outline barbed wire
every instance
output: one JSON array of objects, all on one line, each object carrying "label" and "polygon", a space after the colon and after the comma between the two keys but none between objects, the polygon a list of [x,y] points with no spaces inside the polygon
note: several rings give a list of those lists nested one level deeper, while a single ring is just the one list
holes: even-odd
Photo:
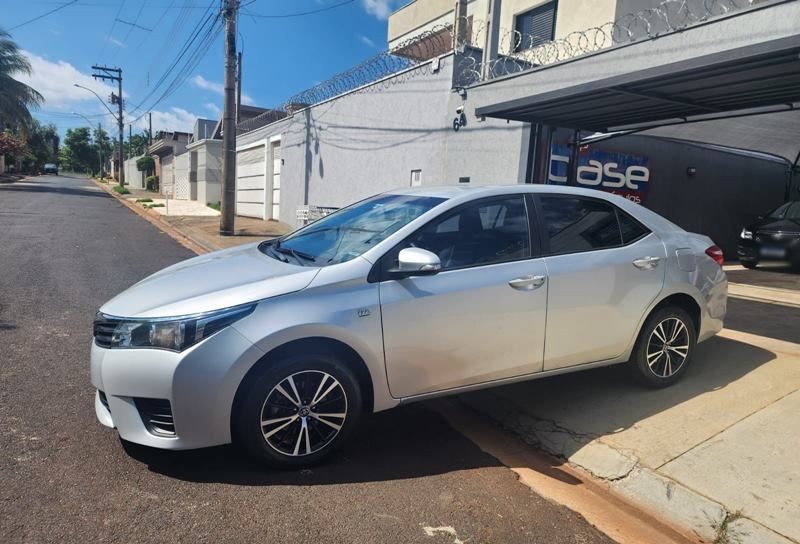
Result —
[{"label": "barbed wire", "polygon": [[274,122],[302,109],[350,92],[378,92],[413,78],[431,74],[434,70],[430,59],[455,51],[455,85],[465,87],[487,80],[555,63],[598,51],[612,46],[644,39],[652,39],[725,14],[752,6],[757,0],[664,0],[655,7],[627,14],[611,22],[580,31],[575,31],[555,40],[551,36],[524,35],[517,30],[499,29],[498,56],[484,66],[482,55],[488,26],[484,20],[475,21],[473,16],[459,18],[456,30],[453,24],[437,25],[365,60],[352,68],[291,97],[280,106],[237,125],[237,132],[246,132]]}]

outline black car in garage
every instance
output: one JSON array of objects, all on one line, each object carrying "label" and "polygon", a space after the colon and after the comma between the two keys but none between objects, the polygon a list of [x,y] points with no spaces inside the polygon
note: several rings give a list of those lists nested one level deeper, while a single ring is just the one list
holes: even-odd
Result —
[{"label": "black car in garage", "polygon": [[741,232],[737,254],[742,265],[748,268],[755,268],[759,262],[770,261],[788,262],[795,266],[800,266],[800,201],[788,201],[766,215],[761,217],[754,223],[743,228]]}]

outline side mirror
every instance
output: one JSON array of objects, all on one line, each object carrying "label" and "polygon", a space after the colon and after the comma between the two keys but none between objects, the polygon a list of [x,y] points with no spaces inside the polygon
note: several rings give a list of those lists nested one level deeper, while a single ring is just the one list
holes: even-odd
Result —
[{"label": "side mirror", "polygon": [[403,249],[399,252],[398,259],[398,268],[391,270],[390,274],[392,278],[397,279],[413,276],[418,276],[433,275],[437,273],[441,270],[441,263],[439,257],[434,253],[424,249],[411,247]]}]

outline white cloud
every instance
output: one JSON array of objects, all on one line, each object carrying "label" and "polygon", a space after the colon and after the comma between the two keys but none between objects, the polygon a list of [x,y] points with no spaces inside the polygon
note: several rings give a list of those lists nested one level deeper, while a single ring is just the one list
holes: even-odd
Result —
[{"label": "white cloud", "polygon": [[219,117],[222,111],[220,107],[213,103],[209,102],[210,103],[205,103],[205,107],[216,117]]},{"label": "white cloud", "polygon": [[29,59],[32,69],[31,75],[19,74],[18,79],[41,93],[45,99],[45,106],[50,109],[69,111],[77,106],[89,105],[93,110],[95,106],[102,107],[97,102],[97,98],[88,91],[74,86],[76,83],[94,91],[105,101],[114,89],[101,81],[94,80],[90,75],[80,71],[71,64],[64,61],[52,62],[38,55],[26,51],[24,53]]},{"label": "white cloud", "polygon": [[364,44],[371,48],[375,48],[375,42],[373,41],[368,37],[364,35],[359,35],[359,40]]},{"label": "white cloud", "polygon": [[387,20],[392,11],[392,0],[362,0],[362,4],[365,10],[370,14],[381,20]]},{"label": "white cloud", "polygon": [[126,45],[121,41],[113,37],[109,37],[108,40],[111,43],[121,48],[126,48]]},{"label": "white cloud", "polygon": [[[194,75],[189,81],[198,88],[210,91],[221,96],[224,96],[224,85],[221,83],[209,80],[200,75]],[[255,103],[253,99],[248,95],[242,92],[242,103],[246,105],[254,105]]]},{"label": "white cloud", "polygon": [[[152,125],[154,133],[160,131],[173,131],[192,132],[196,120],[199,116],[181,108],[173,107],[166,111],[160,111],[156,110],[152,111]],[[140,131],[148,128],[148,120],[147,116],[143,116],[135,125]]]}]

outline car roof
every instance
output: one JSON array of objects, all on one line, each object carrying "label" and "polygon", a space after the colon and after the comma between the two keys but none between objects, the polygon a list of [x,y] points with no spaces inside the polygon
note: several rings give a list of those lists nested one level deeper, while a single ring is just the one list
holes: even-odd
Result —
[{"label": "car roof", "polygon": [[388,192],[388,194],[426,196],[450,199],[462,197],[469,200],[479,197],[513,193],[548,193],[571,194],[586,196],[603,197],[609,193],[597,190],[563,185],[528,184],[510,184],[506,185],[478,186],[474,185],[454,185],[399,188]]}]

